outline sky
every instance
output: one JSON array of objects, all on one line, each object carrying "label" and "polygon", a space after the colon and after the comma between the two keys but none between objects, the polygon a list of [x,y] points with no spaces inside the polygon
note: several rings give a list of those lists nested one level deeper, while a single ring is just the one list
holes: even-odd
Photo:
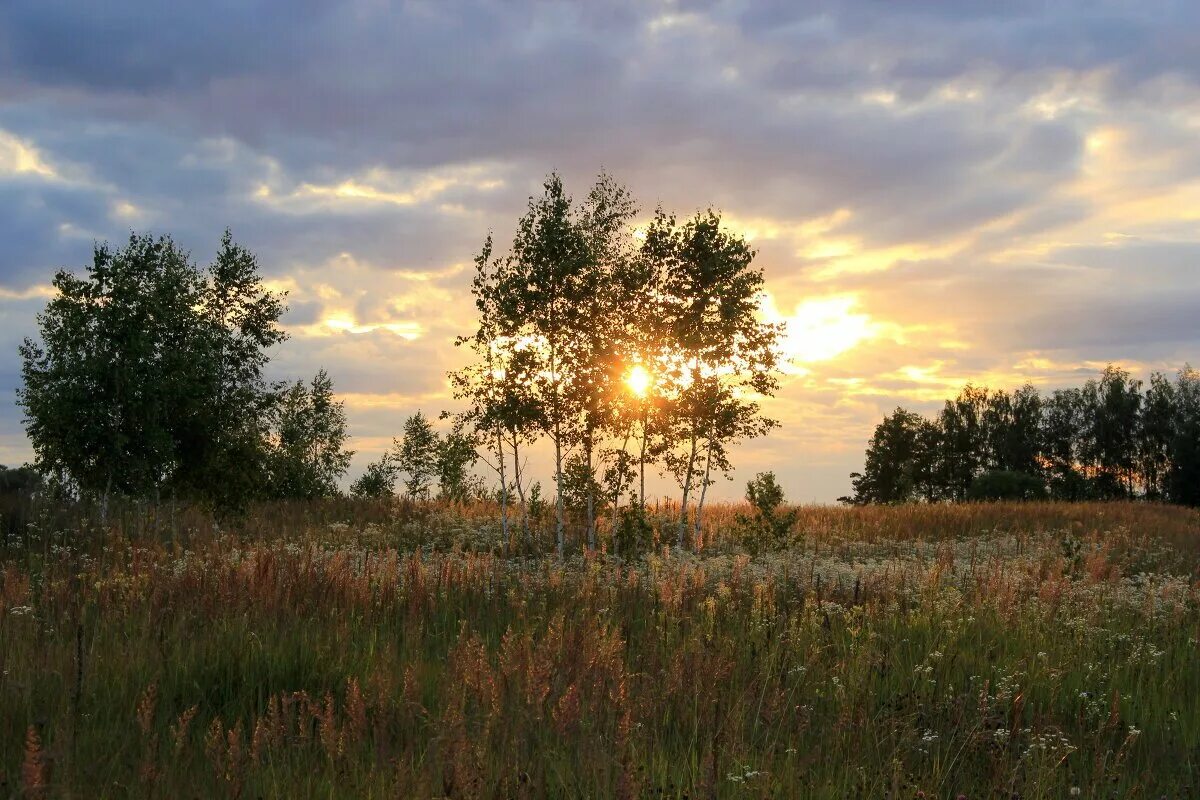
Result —
[{"label": "sky", "polygon": [[212,259],[225,226],[257,255],[272,288],[288,290],[287,342],[277,349],[271,370],[277,377],[306,377],[325,366],[346,406],[356,455],[351,477],[386,447],[411,412],[454,410],[444,374],[463,359],[451,340],[472,330],[471,260],[489,231],[507,242],[526,203],[552,169],[581,197],[601,168],[631,187],[647,217],[658,203],[683,215],[711,206],[754,243],[767,280],[766,316],[788,322],[788,375],[766,409],[782,428],[735,451],[736,480],[713,488],[717,497],[738,497],[752,473],[773,468],[791,499],[829,503],[846,491],[874,425],[897,405],[928,413],[969,380],[999,388],[1076,386],[1113,361],[1142,376],[1200,363],[1200,9],[1194,1],[916,2],[388,2],[384,0],[214,0],[198,3],[3,0],[0,17],[0,464],[31,459],[16,401],[20,339],[33,334],[55,269],[84,270],[95,241],[121,242],[133,231],[171,234],[203,265]]}]

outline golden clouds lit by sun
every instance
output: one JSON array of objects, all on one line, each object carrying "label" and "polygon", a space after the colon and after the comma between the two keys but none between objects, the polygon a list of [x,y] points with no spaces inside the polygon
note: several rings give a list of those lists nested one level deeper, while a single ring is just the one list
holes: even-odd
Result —
[{"label": "golden clouds lit by sun", "polygon": [[792,366],[790,371],[804,372],[802,365],[831,360],[851,350],[860,344],[880,334],[882,325],[876,322],[865,312],[857,310],[858,298],[853,293],[806,299],[797,304],[791,314],[783,314],[777,308],[773,299],[769,295],[765,304],[768,320],[785,323],[786,327],[781,346],[784,356]]}]

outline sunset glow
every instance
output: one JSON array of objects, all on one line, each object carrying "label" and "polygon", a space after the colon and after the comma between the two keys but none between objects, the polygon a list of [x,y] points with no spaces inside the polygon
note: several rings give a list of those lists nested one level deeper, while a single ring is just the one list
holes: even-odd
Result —
[{"label": "sunset glow", "polygon": [[626,384],[632,393],[640,398],[647,396],[652,384],[652,378],[650,374],[642,365],[638,364],[633,367],[625,377]]},{"label": "sunset glow", "polygon": [[791,314],[778,317],[786,326],[782,348],[783,353],[795,364],[804,365],[833,359],[849,351],[878,334],[879,326],[866,314],[855,310],[859,301],[853,296],[835,296],[803,300]]},{"label": "sunset glow", "polygon": [[[18,344],[34,327],[56,269],[83,269],[95,242],[120,243],[133,231],[169,235],[202,259],[226,227],[256,255],[267,285],[286,292],[288,339],[273,356],[282,376],[328,370],[339,392],[352,395],[353,479],[414,410],[459,412],[445,375],[466,358],[453,342],[471,329],[477,310],[470,295],[474,259],[490,231],[496,253],[508,251],[515,222],[552,169],[582,196],[601,168],[627,186],[637,205],[626,244],[640,248],[658,207],[683,217],[711,206],[752,248],[764,278],[763,320],[783,324],[781,388],[768,404],[782,424],[768,439],[740,444],[735,480],[712,486],[715,496],[740,496],[745,472],[770,467],[806,498],[832,501],[845,492],[875,423],[899,405],[925,413],[965,380],[1058,389],[1112,360],[1141,377],[1197,362],[1196,308],[1200,306],[1200,177],[1195,144],[1200,125],[1200,72],[1178,33],[1200,26],[1200,7],[1184,4],[1165,14],[1144,4],[1036,4],[1017,12],[933,4],[916,14],[904,4],[807,10],[803,4],[632,5],[615,16],[517,1],[501,13],[463,14],[385,3],[358,4],[348,16],[268,17],[257,4],[235,4],[222,47],[207,47],[202,5],[173,4],[161,14],[165,30],[194,31],[197,47],[148,36],[130,62],[125,17],[107,26],[62,4],[0,3],[4,99],[0,104],[0,210],[10,247],[0,267],[7,405],[0,417],[0,464],[20,464],[33,457],[16,404]],[[630,366],[617,388],[630,399],[669,390]],[[132,14],[123,0],[94,13]]]}]

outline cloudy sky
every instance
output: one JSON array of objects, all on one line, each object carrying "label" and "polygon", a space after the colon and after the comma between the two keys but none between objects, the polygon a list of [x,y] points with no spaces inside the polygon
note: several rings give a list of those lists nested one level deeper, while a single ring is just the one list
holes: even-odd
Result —
[{"label": "cloudy sky", "polygon": [[898,404],[926,412],[969,379],[995,386],[1077,384],[1113,360],[1140,374],[1200,362],[1200,3],[1167,1],[933,2],[392,2],[385,0],[213,0],[195,3],[5,0],[0,5],[0,463],[31,458],[15,402],[18,340],[32,332],[56,267],[84,268],[95,240],[121,241],[133,230],[172,234],[206,264],[225,226],[257,254],[273,286],[289,290],[291,340],[278,350],[273,369],[281,376],[304,376],[326,366],[348,406],[358,469],[384,448],[409,412],[453,408],[443,374],[458,363],[451,339],[470,329],[474,310],[467,292],[472,256],[489,229],[503,242],[546,172],[557,169],[578,195],[602,167],[630,186],[647,210],[659,203],[684,213],[712,204],[753,241],[767,275],[771,316],[790,320],[791,373],[770,409],[785,424],[769,438],[738,451],[739,482],[718,487],[732,497],[754,470],[775,468],[792,498],[829,502],[846,491],[874,423]]}]

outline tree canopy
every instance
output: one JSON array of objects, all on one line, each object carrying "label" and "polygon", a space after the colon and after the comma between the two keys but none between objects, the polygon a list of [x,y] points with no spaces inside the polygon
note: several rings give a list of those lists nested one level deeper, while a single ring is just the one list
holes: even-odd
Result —
[{"label": "tree canopy", "polygon": [[1037,499],[1043,497],[1066,500],[1142,498],[1200,506],[1200,374],[1186,366],[1172,381],[1160,373],[1152,374],[1147,390],[1125,370],[1110,365],[1101,376],[1077,388],[1057,389],[1045,397],[1029,384],[1011,393],[968,385],[931,420],[900,408],[883,420],[876,428],[867,448],[863,472],[852,474],[853,494],[842,500],[853,504],[980,499]]},{"label": "tree canopy", "polygon": [[[634,225],[639,209],[627,189],[603,173],[580,203],[569,197],[561,179],[552,173],[519,221],[508,253],[496,254],[490,235],[476,260],[477,273],[472,288],[480,318],[475,332],[458,340],[476,355],[473,363],[449,376],[457,397],[468,402],[459,422],[474,435],[500,477],[506,527],[510,473],[520,507],[523,532],[529,532],[520,449],[544,436],[554,451],[556,541],[562,553],[569,510],[582,511],[587,545],[596,546],[597,516],[604,509],[614,511],[627,496],[636,510],[644,507],[646,465],[651,464],[677,480],[682,493],[677,545],[684,546],[690,521],[698,531],[707,488],[719,476],[730,472],[729,448],[737,441],[766,433],[776,423],[761,416],[756,398],[775,392],[779,327],[760,320],[764,281],[748,242],[723,226],[719,213],[710,209],[681,222],[660,209],[643,230]],[[638,491],[630,498],[636,474]]]},{"label": "tree canopy", "polygon": [[[147,498],[181,497],[229,509],[292,484],[278,478],[288,460],[279,447],[290,447],[289,416],[298,409],[299,391],[274,385],[264,378],[271,348],[287,339],[279,324],[285,297],[264,287],[255,255],[235,243],[227,230],[212,265],[202,269],[170,238],[133,234],[124,247],[95,246],[92,263],[81,277],[63,269],[54,278],[55,295],[38,318],[40,339],[26,339],[21,346],[23,386],[17,391],[38,470],[78,493],[106,497],[113,494]],[[334,459],[333,468],[345,469],[344,460]]]}]

